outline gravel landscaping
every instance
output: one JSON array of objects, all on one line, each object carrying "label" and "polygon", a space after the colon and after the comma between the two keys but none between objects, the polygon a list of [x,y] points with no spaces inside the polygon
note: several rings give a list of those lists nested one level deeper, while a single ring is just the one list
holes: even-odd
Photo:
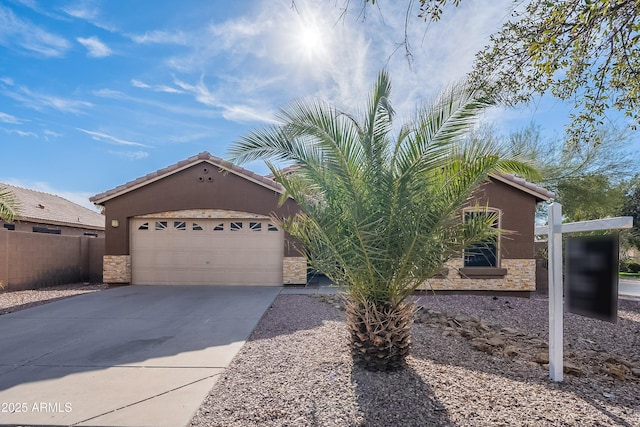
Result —
[{"label": "gravel landscaping", "polygon": [[547,298],[522,299],[506,297],[468,296],[423,296],[416,299],[420,307],[413,329],[414,346],[404,371],[389,373],[371,373],[353,366],[349,352],[343,312],[337,299],[327,296],[280,295],[245,345],[222,376],[191,422],[192,426],[569,426],[640,426],[640,302],[620,300],[619,322],[615,325],[570,314],[565,315],[565,358],[568,368],[563,384],[550,381],[546,357],[548,332]]},{"label": "gravel landscaping", "polygon": [[0,293],[0,315],[14,312],[44,304],[77,295],[106,289],[108,285],[100,284],[70,284],[44,288],[34,290],[14,291]]}]

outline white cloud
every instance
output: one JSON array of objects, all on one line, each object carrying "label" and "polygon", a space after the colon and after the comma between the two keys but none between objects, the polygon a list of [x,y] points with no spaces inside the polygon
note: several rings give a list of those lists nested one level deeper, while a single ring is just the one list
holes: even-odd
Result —
[{"label": "white cloud", "polygon": [[64,135],[61,134],[50,130],[43,130],[44,138],[47,141],[49,141],[49,138],[58,138]]},{"label": "white cloud", "polygon": [[8,134],[15,134],[21,137],[29,137],[38,138],[37,134],[33,132],[29,132],[16,129],[10,129],[2,128],[3,131]]},{"label": "white cloud", "polygon": [[268,109],[260,109],[245,105],[222,105],[223,110],[222,115],[225,119],[232,121],[241,123],[248,122],[278,123],[274,116],[274,112]]},{"label": "white cloud", "polygon": [[112,32],[117,31],[114,25],[103,22],[99,19],[101,14],[99,7],[90,0],[81,0],[72,6],[61,8],[62,11],[71,17],[84,20],[99,28]]},{"label": "white cloud", "polygon": [[91,7],[87,4],[79,4],[74,7],[63,8],[63,11],[72,17],[87,20],[92,20],[96,19],[99,13],[98,9],[94,7]]},{"label": "white cloud", "polygon": [[220,110],[223,117],[228,120],[241,123],[252,122],[259,122],[276,123],[274,117],[274,113],[269,105],[260,104],[259,102],[254,106],[246,104],[247,99],[232,105],[222,101],[223,97],[217,95],[210,90],[204,82],[203,76],[198,83],[194,85],[186,83],[178,79],[174,79],[174,84],[195,97],[196,101],[208,106],[213,107]]},{"label": "white cloud", "polygon": [[18,47],[29,52],[48,57],[61,57],[68,51],[71,45],[64,37],[51,33],[41,28],[29,21],[21,19],[15,15],[11,9],[0,5],[0,44],[8,48]]},{"label": "white cloud", "polygon": [[141,143],[129,141],[109,135],[103,132],[91,131],[85,129],[79,128],[75,128],[78,130],[91,136],[94,140],[98,141],[102,141],[119,145],[145,147],[150,148],[149,146]]},{"label": "white cloud", "polygon": [[79,114],[83,113],[86,108],[94,107],[91,103],[84,101],[69,99],[35,92],[24,86],[20,86],[13,90],[5,90],[4,93],[11,98],[22,103],[23,104],[28,107],[39,111],[45,108],[52,108],[61,111]]},{"label": "white cloud", "polygon": [[136,43],[141,44],[164,44],[187,45],[189,44],[189,36],[182,31],[172,32],[155,30],[157,31],[149,31],[141,35],[129,35],[130,39]]},{"label": "white cloud", "polygon": [[132,79],[131,82],[132,86],[140,88],[151,88],[151,86],[138,80]]},{"label": "white cloud", "polygon": [[2,112],[0,112],[0,122],[2,122],[10,124],[20,124],[24,122],[23,120],[16,117],[12,115]]},{"label": "white cloud", "polygon": [[29,132],[18,130],[10,130],[7,132],[12,133],[14,133],[22,137],[31,137],[38,138],[38,136],[37,134],[33,132]]},{"label": "white cloud", "polygon": [[160,85],[152,86],[139,80],[133,79],[131,81],[132,86],[145,89],[150,89],[156,92],[173,93],[177,94],[180,93],[184,93],[183,91],[167,85]]},{"label": "white cloud", "polygon": [[101,97],[115,99],[123,99],[127,97],[127,95],[123,92],[105,88],[97,90],[91,92],[95,95]]},{"label": "white cloud", "polygon": [[126,101],[130,103],[135,103],[152,107],[167,111],[172,113],[192,117],[199,117],[209,119],[213,119],[220,115],[210,110],[202,108],[201,109],[197,108],[184,107],[174,103],[162,102],[146,98],[134,97],[122,92],[105,88],[91,92],[95,95],[100,97]]},{"label": "white cloud", "polygon": [[149,153],[144,151],[111,151],[110,149],[109,154],[110,154],[123,158],[130,161],[140,160],[149,156]]},{"label": "white cloud", "polygon": [[100,58],[109,56],[112,54],[112,50],[108,46],[102,42],[96,37],[92,36],[93,37],[86,38],[78,37],[77,41],[85,47],[88,51],[88,56],[91,57]]},{"label": "white cloud", "polygon": [[[269,120],[272,111],[294,98],[307,97],[327,99],[350,110],[361,107],[378,71],[386,67],[390,72],[393,84],[393,101],[399,117],[409,117],[420,102],[433,97],[448,84],[463,78],[471,68],[475,53],[488,42],[488,36],[500,26],[512,4],[511,0],[477,3],[464,2],[457,8],[448,8],[440,22],[426,23],[417,17],[417,1],[406,29],[411,44],[412,62],[407,61],[402,43],[405,33],[406,8],[393,3],[384,2],[366,8],[366,19],[361,16],[361,7],[351,4],[343,17],[342,1],[331,5],[311,0],[297,0],[293,10],[289,0],[270,1],[262,0],[241,16],[212,24],[205,29],[193,29],[191,51],[168,58],[167,64],[176,74],[174,85],[195,97],[198,102],[221,110],[222,115],[231,120]],[[202,70],[214,70],[210,85],[194,76],[202,74]]]}]

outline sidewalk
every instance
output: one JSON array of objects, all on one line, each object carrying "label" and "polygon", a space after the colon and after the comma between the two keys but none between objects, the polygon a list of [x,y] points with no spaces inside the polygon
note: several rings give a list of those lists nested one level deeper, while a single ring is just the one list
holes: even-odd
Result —
[{"label": "sidewalk", "polygon": [[619,278],[619,283],[619,290],[618,288],[619,297],[623,299],[640,300],[640,280],[626,279]]}]

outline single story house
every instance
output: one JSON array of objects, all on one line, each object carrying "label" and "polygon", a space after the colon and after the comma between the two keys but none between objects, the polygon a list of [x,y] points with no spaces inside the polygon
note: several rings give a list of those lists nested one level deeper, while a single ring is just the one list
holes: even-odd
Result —
[{"label": "single story house", "polygon": [[18,203],[19,211],[12,222],[7,222],[0,219],[0,227],[13,231],[21,231],[39,233],[67,235],[84,235],[98,237],[104,237],[105,221],[104,215],[56,195],[12,185],[0,183],[0,189],[4,189],[12,194]]},{"label": "single story house", "polygon": [[0,291],[33,289],[70,283],[87,282],[102,283],[102,263],[104,251],[104,237],[105,219],[102,214],[55,195],[6,184],[0,184],[0,188],[10,192],[14,197],[20,209],[12,222],[0,221]]},{"label": "single story house", "polygon": [[299,253],[294,241],[271,216],[288,217],[300,211],[294,200],[288,200],[281,206],[277,205],[284,190],[278,183],[204,152],[195,156],[95,196],[89,200],[104,207],[107,225],[103,277],[105,284],[203,284],[260,285],[305,284],[307,271],[306,258]]},{"label": "single story house", "polygon": [[463,210],[464,215],[476,214],[480,206],[480,213],[489,212],[495,215],[497,219],[495,226],[508,232],[500,235],[498,241],[467,250],[460,258],[449,260],[440,276],[427,280],[424,288],[442,291],[484,291],[531,292],[536,290],[536,266],[534,240],[536,204],[554,198],[554,193],[518,177],[506,174],[491,174],[488,181],[478,188],[473,199]]},{"label": "single story house", "polygon": [[[92,197],[91,201],[104,207],[107,225],[103,275],[105,284],[204,284],[261,285],[305,284],[307,279],[307,262],[293,238],[286,233],[276,219],[291,216],[301,210],[290,198],[281,206],[277,205],[284,189],[273,180],[204,152]],[[498,227],[515,231],[496,243],[495,256],[484,262],[469,255],[448,264],[450,272],[429,282],[433,288],[459,290],[488,289],[518,291],[535,291],[534,218],[536,204],[553,196],[548,191],[513,176],[494,176],[477,191],[476,199],[480,205],[487,206],[498,214]]]}]

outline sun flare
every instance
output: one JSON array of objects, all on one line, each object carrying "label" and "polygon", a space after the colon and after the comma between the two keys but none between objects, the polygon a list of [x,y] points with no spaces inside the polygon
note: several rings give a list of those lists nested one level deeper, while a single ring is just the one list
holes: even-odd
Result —
[{"label": "sun flare", "polygon": [[305,59],[310,60],[316,59],[324,54],[325,49],[326,35],[324,34],[319,26],[312,22],[301,21],[297,26],[297,28],[293,37],[296,49]]}]

